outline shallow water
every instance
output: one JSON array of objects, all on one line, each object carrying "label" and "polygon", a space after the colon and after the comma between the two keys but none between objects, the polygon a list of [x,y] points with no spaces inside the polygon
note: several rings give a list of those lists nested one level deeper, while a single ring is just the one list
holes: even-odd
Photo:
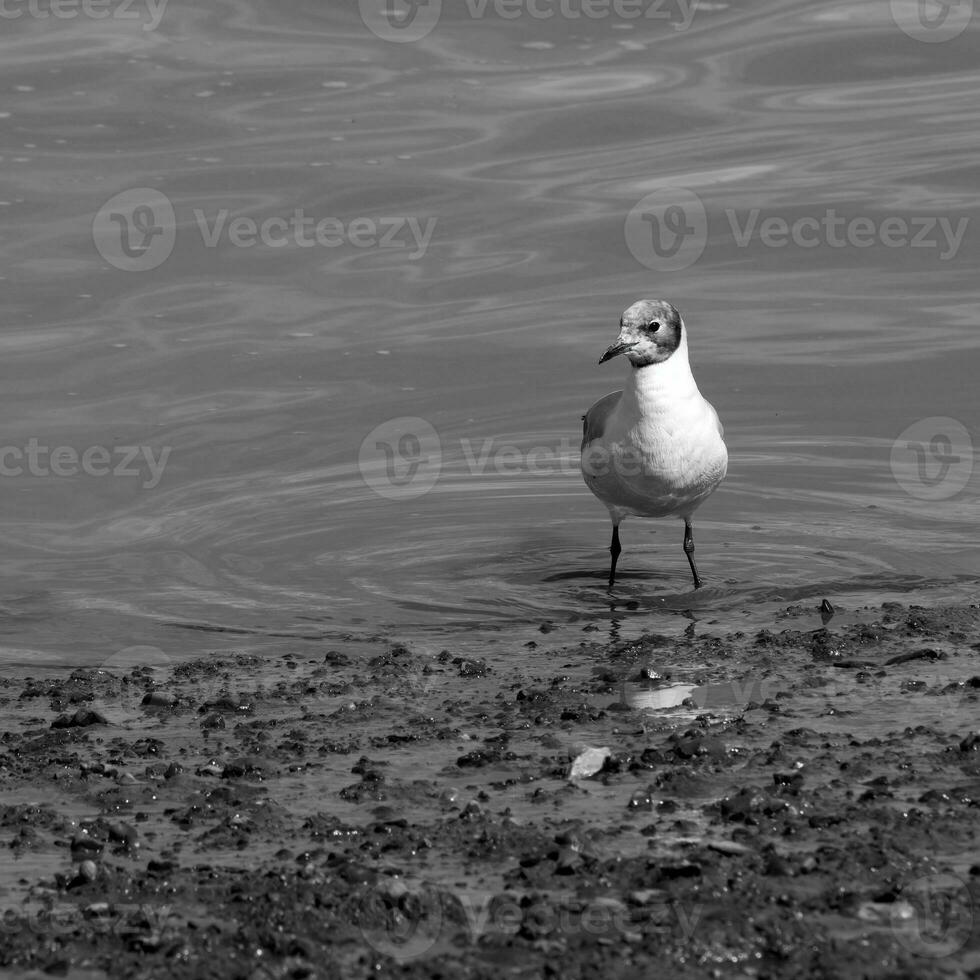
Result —
[{"label": "shallow water", "polygon": [[[352,5],[221,3],[202,10],[174,0],[154,26],[148,6],[136,18],[9,18],[0,37],[0,210],[4,216],[0,412],[6,474],[0,481],[4,541],[0,663],[103,663],[141,644],[177,659],[209,649],[392,635],[426,650],[525,641],[547,622],[564,643],[586,629],[613,636],[682,631],[690,621],[762,622],[785,603],[963,600],[976,594],[980,541],[976,505],[978,257],[976,24],[938,44],[907,34],[911,5],[870,3],[708,3],[648,8],[670,18],[505,17],[447,3],[432,31],[410,44],[377,38]],[[626,306],[641,295],[669,297],[686,315],[696,376],[726,425],[731,475],[695,523],[705,590],[691,593],[678,523],[627,521],[616,599],[604,591],[609,520],[577,476],[579,416],[592,401],[622,384],[625,363],[596,364]],[[641,199],[648,195],[670,235],[664,201],[680,201],[702,253],[681,269],[645,242]],[[342,233],[325,245],[290,226],[296,209]],[[89,473],[55,476],[72,465],[31,446],[90,451]],[[278,222],[258,241],[235,218]]]}]

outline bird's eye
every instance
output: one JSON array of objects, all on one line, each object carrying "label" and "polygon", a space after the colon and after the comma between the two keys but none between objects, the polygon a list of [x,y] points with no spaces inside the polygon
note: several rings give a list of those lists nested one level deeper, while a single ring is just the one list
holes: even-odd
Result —
[{"label": "bird's eye", "polygon": [[660,328],[660,323],[658,322],[652,322],[651,324],[651,328],[652,332],[657,332]]}]

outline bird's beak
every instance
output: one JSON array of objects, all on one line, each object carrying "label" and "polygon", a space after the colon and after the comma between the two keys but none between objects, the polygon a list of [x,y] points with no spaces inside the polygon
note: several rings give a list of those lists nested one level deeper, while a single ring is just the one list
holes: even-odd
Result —
[{"label": "bird's beak", "polygon": [[629,350],[635,346],[635,341],[630,341],[626,342],[619,340],[615,344],[609,347],[600,358],[598,363],[601,364]]}]

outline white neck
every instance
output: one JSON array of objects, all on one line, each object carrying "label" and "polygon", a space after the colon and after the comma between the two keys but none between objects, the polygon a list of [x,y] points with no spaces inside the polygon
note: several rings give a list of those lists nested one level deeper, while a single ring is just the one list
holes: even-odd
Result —
[{"label": "white neck", "polygon": [[700,394],[689,364],[686,329],[682,329],[680,345],[666,361],[638,368],[632,367],[623,395],[623,408],[644,417],[654,416],[675,407],[680,403]]}]

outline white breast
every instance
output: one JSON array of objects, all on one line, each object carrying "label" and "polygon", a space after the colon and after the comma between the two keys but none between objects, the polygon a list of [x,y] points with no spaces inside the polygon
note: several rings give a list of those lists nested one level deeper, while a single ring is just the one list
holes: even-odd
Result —
[{"label": "white breast", "polygon": [[[727,472],[727,453],[716,411],[701,395],[690,369],[685,336],[680,346],[666,362],[632,370],[627,386],[614,403],[609,395],[589,410],[606,417],[594,419],[592,437],[583,447],[582,468],[586,484],[614,515],[657,517],[676,515],[687,518],[719,484]],[[587,414],[585,437],[589,438],[589,418]]]}]

